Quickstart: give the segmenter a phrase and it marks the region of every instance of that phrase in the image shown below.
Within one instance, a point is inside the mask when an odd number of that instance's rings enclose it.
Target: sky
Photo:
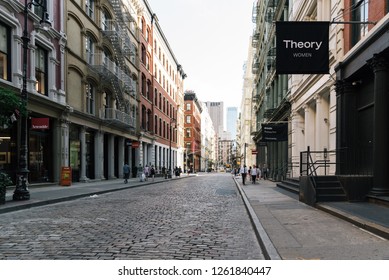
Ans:
[[[147,0],[157,17],[163,32],[176,58],[187,76],[184,82],[184,90],[193,90],[200,101],[223,101],[225,113],[227,107],[240,107],[243,84],[243,64],[247,60],[249,41],[253,31],[252,14],[252,8],[254,0]]]

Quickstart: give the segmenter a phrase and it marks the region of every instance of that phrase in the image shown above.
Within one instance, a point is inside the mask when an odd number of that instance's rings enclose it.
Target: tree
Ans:
[[[20,96],[16,94],[12,91],[8,89],[0,87],[0,129],[5,128],[11,126],[14,121],[21,115],[25,115],[27,110],[26,108],[26,104],[21,100]]]

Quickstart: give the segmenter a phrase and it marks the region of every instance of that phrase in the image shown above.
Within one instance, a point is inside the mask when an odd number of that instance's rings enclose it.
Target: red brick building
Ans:
[[[186,171],[189,169],[190,172],[197,172],[201,170],[201,164],[200,166],[201,158],[201,115],[202,109],[200,104],[196,96],[195,92],[191,91],[186,91],[184,95],[184,103],[185,101],[184,110],[185,117],[184,124],[184,140],[185,144],[186,152],[184,156],[184,170]]]

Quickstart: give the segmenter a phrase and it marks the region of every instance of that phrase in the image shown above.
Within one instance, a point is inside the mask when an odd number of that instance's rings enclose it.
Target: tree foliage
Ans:
[[[7,127],[8,127],[12,125],[12,121],[11,116],[14,115],[14,117],[18,118],[19,116],[17,115],[24,115],[26,112],[26,106],[19,96],[12,91],[8,89],[0,87],[0,128]]]

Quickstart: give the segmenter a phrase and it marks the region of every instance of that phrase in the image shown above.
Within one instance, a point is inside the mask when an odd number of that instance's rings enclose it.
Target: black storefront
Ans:
[[[358,186],[357,177],[364,181],[364,187],[354,189],[353,191],[365,192],[375,196],[389,196],[389,185],[387,181],[387,172],[389,168],[389,91],[389,32],[389,19],[378,28],[367,39],[354,49],[350,53],[336,68],[337,122],[337,174],[352,177]]]

